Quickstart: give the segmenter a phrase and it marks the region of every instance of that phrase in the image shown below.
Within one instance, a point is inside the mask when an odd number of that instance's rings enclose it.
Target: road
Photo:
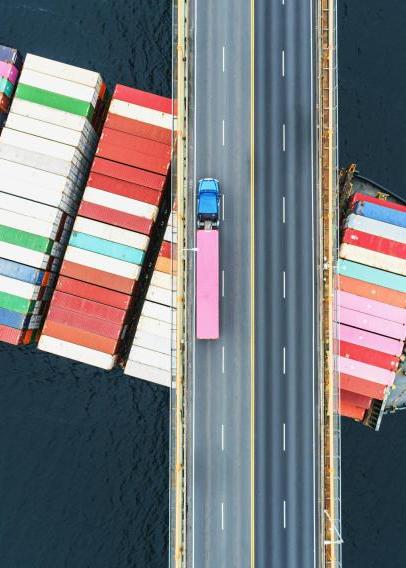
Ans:
[[[192,20],[195,24],[194,67],[195,72],[194,155],[192,190],[194,195],[195,181],[202,177],[216,177],[220,180],[223,197],[220,246],[221,270],[221,336],[219,341],[197,341],[194,345],[193,398],[193,433],[192,480],[193,504],[192,555],[187,566],[212,568],[249,566],[250,558],[250,345],[250,115],[250,50],[241,38],[250,38],[250,2],[230,0],[194,0]],[[190,215],[196,215],[193,202]],[[195,233],[192,223],[191,243]],[[195,271],[191,262],[191,275]]]
[[[255,0],[255,283],[255,538],[256,566],[278,568],[308,568],[319,565],[318,552],[319,523],[317,506],[318,498],[318,407],[317,355],[316,244],[317,201],[315,189],[314,146],[315,141],[312,45],[313,14],[311,1]]]
[[[250,0],[195,0],[191,6],[194,43],[192,51],[194,80],[191,86],[193,106],[190,195],[194,196],[197,179],[212,176],[220,180],[224,197],[221,226],[221,339],[215,342],[195,341],[191,349],[190,436],[188,567],[252,567],[253,556],[257,568],[305,568],[318,566],[317,470],[318,456],[317,411],[318,407],[315,272],[315,241],[314,138],[311,34],[312,26],[312,3],[289,0],[256,0],[252,34]],[[195,246],[195,200],[190,201],[190,249]],[[189,252],[190,299],[194,297],[194,251]],[[252,80],[251,38],[255,43],[254,85]],[[251,100],[254,112],[254,151],[250,141],[252,111]],[[190,333],[194,334],[194,305],[190,307]],[[252,157],[254,166],[254,184],[250,178]],[[251,215],[251,196],[254,204],[254,224]]]

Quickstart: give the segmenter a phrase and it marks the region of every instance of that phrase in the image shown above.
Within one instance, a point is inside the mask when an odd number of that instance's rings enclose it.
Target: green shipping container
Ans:
[[[36,300],[31,300],[0,291],[0,307],[23,314],[27,314],[32,313],[36,305]]]
[[[0,93],[2,93],[6,95],[6,96],[10,98],[13,92],[14,86],[13,84],[4,77],[0,77]]]
[[[50,254],[54,244],[53,240],[45,237],[2,225],[0,225],[0,240],[12,244],[42,253]]]
[[[89,103],[84,101],[48,91],[35,87],[23,84],[20,83],[17,88],[15,97],[46,106],[85,117],[90,121],[92,118],[94,110],[93,106]]]

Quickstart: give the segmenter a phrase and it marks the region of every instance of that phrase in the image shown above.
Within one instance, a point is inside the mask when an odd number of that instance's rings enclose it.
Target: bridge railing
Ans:
[[[322,318],[322,355],[321,366],[323,374],[322,388],[321,447],[322,462],[320,488],[322,506],[320,531],[322,536],[322,565],[326,568],[342,568],[341,509],[341,420],[338,412],[339,404],[338,376],[334,354],[334,322],[337,321],[334,290],[339,238],[338,233],[339,210],[338,205],[338,139],[337,116],[338,101],[337,72],[337,17],[336,0],[318,0],[317,31],[319,78],[318,84],[319,120],[319,171],[321,230],[321,248],[320,253],[323,267],[321,288],[323,297],[321,302]]]

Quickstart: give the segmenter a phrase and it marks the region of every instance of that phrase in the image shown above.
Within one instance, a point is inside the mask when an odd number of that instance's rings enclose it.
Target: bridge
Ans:
[[[172,391],[172,466],[170,566],[183,567],[337,567],[341,565],[339,457],[339,425],[334,411],[336,390],[332,353],[333,275],[335,252],[336,123],[335,4],[333,0],[298,2],[290,0],[194,1],[187,4],[180,0],[175,6],[176,60],[175,86],[178,99],[177,170],[174,182],[177,192],[179,233],[176,386]],[[221,337],[216,342],[194,340],[196,181],[208,175],[220,179],[222,189],[221,248]]]

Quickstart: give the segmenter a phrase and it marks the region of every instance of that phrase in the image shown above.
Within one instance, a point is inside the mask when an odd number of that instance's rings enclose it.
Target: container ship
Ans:
[[[339,411],[342,416],[354,419],[378,431],[384,414],[406,407],[406,372],[404,352],[406,333],[406,202],[398,195],[359,175],[353,164],[340,172],[339,199],[340,218],[339,245],[336,280],[335,349],[340,388]]]

